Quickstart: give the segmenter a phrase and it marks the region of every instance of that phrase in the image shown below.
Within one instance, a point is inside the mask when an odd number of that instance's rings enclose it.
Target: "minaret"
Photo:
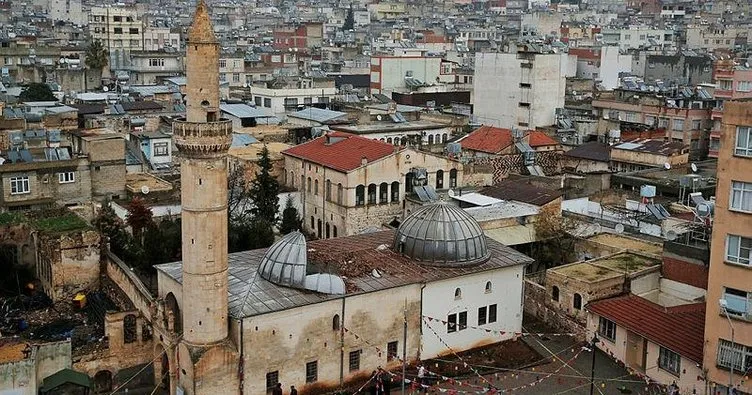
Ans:
[[[183,340],[187,345],[200,347],[219,343],[228,337],[228,284],[227,233],[228,225],[227,202],[227,153],[232,137],[232,122],[219,118],[219,45],[213,30],[207,6],[203,0],[199,0],[192,25],[189,29],[186,54],[187,76],[186,98],[187,104],[186,118],[173,123],[174,140],[181,157],[182,248],[183,266],[182,284]]]

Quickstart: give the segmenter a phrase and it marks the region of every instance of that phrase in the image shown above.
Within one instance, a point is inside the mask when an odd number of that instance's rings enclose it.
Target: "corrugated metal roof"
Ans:
[[[309,107],[304,109],[288,115],[290,117],[313,121],[321,123],[325,123],[347,117],[347,113],[325,109],[322,109],[314,107]]]
[[[260,109],[254,108],[248,105],[244,104],[230,104],[224,103],[219,105],[221,111],[236,117],[239,118],[259,118],[270,117],[273,116],[266,113],[266,112]]]

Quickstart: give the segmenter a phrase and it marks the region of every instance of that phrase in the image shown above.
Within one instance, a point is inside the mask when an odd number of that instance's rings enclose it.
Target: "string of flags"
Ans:
[[[539,333],[516,331],[501,331],[488,328],[481,327],[469,325],[466,325],[462,328],[468,328],[496,334],[500,336],[512,335],[517,336],[561,336],[577,336],[577,333]],[[424,315],[424,319],[426,319],[430,322],[436,321],[441,323],[444,325],[448,325],[448,320],[436,318]]]
[[[377,352],[381,353],[385,350],[383,350],[378,346],[374,345],[371,343],[364,337],[359,336],[359,335],[346,327],[343,327],[344,332],[352,334],[355,338],[357,340],[361,340],[368,346],[374,348]],[[400,362],[404,363],[404,361],[398,355],[394,354],[390,356]]]

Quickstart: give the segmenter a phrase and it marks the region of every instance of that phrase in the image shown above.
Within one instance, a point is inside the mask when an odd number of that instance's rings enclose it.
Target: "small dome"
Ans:
[[[296,231],[288,234],[271,246],[263,257],[259,266],[258,271],[261,277],[275,284],[292,287],[305,288],[305,282],[307,262],[307,253],[306,240],[302,233]]]
[[[487,248],[486,239],[482,229],[475,219],[459,207],[442,202],[421,207],[406,218],[399,227],[396,233],[393,245],[395,250],[413,259],[430,265],[445,266],[472,265],[486,260],[491,256]]]

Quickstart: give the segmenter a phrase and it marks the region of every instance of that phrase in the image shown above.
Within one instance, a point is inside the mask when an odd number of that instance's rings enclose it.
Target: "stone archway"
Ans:
[[[109,393],[112,389],[112,373],[108,370],[101,370],[95,374],[94,379],[94,392],[97,394]]]
[[[168,327],[168,329],[172,330],[175,334],[180,335],[182,332],[182,318],[180,308],[176,298],[174,294],[171,292],[166,295],[165,300],[165,305],[168,311],[172,313],[173,321],[172,327]]]
[[[165,349],[161,344],[157,344],[155,348],[155,352],[154,371],[155,377],[154,381],[156,386],[169,393],[171,388],[170,366],[169,359]]]

